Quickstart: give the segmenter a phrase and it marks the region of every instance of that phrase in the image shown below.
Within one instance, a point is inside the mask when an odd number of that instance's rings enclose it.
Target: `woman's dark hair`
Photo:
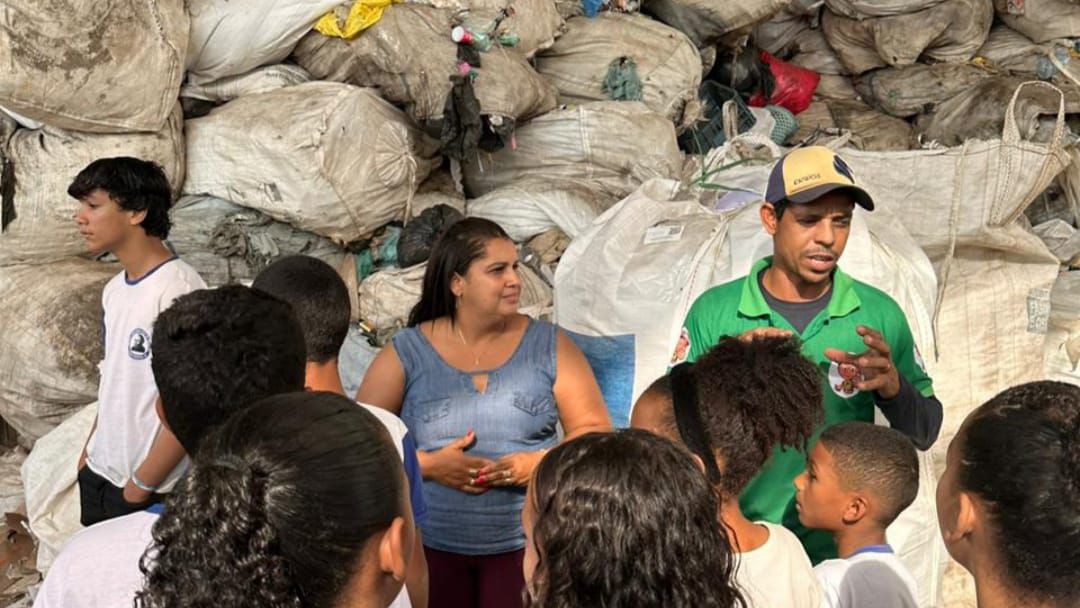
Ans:
[[[696,395],[697,418],[704,429],[704,438],[711,452],[719,452],[722,466],[719,487],[724,497],[736,497],[758,472],[777,446],[805,449],[809,439],[823,419],[823,399],[820,373],[811,361],[802,355],[799,341],[795,338],[761,337],[746,341],[733,337],[725,337],[692,364],[687,375]],[[677,427],[673,413],[669,427],[686,442],[685,434]],[[672,398],[672,407],[688,407]],[[697,454],[704,460],[713,454]]]
[[[1059,606],[1080,606],[1080,588],[1076,581],[1080,552],[1080,387],[1060,382],[1043,381],[1024,384],[1004,391],[977,409],[968,417],[956,439],[959,456],[958,484],[960,489],[976,495],[986,506],[999,555],[1000,572],[1011,587]]]
[[[205,440],[187,477],[167,500],[165,511],[153,528],[153,543],[139,564],[147,583],[137,595],[136,606],[147,608],[276,607],[331,608],[358,568],[359,555],[371,539],[402,514],[405,488],[401,462],[380,420],[348,399],[331,393],[306,392],[272,396],[237,414]]]
[[[68,195],[80,201],[97,189],[105,192],[121,209],[129,211],[146,211],[146,216],[140,224],[147,235],[163,239],[167,238],[171,225],[169,214],[172,200],[171,190],[164,169],[155,162],[129,157],[116,157],[95,160],[82,170],[68,187]]]
[[[429,256],[423,282],[421,299],[411,311],[408,322],[409,328],[445,316],[452,318],[456,310],[456,299],[450,288],[451,281],[454,275],[464,276],[473,262],[483,255],[486,244],[493,239],[512,240],[499,225],[487,219],[471,217],[455,222],[436,241]]]
[[[687,451],[671,441],[642,430],[626,429],[608,433],[592,433],[572,440],[551,450],[537,467],[533,481],[533,505],[536,514],[533,538],[539,558],[527,604],[531,608],[578,608],[589,605],[610,608],[726,608],[746,605],[733,583],[734,565],[732,550],[718,520],[718,497]]]

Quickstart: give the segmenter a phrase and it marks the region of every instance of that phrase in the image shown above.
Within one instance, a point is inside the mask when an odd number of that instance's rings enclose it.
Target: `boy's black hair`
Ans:
[[[326,363],[337,358],[347,335],[351,312],[351,306],[346,285],[334,269],[326,263],[310,256],[295,255],[281,258],[270,264],[255,279],[251,287],[265,292],[289,304],[293,309],[304,335],[308,360],[317,363]]]
[[[153,327],[152,346],[152,368],[168,425],[188,454],[194,454],[204,436],[235,412],[262,398],[282,393],[303,390],[306,358],[302,331],[289,305],[260,291],[237,285],[230,285],[211,290],[200,290],[181,296],[157,317]]]
[[[828,427],[821,435],[819,441],[824,444],[834,461],[834,468],[842,487],[850,491],[864,491],[870,493],[881,502],[882,511],[877,520],[882,527],[890,525],[902,511],[912,504],[918,492],[919,468],[917,453],[910,439],[896,429],[859,421],[850,421]]]
[[[121,209],[132,211],[146,211],[146,216],[140,224],[148,236],[164,239],[168,237],[171,224],[169,215],[172,199],[171,190],[163,168],[156,163],[131,157],[116,157],[95,160],[86,167],[74,178],[67,191],[70,197],[81,200],[96,190],[104,191]]]
[[[1011,586],[1053,606],[1080,606],[1080,587],[1076,583],[1077,565],[1080,561],[1080,386],[1055,381],[1038,381],[1007,389],[976,410],[968,417],[954,441],[961,457],[957,477],[959,488],[975,495],[985,504],[999,569]]]
[[[803,356],[797,338],[763,337],[748,341],[726,336],[691,365],[689,374],[696,394],[697,414],[710,450],[719,455],[721,473],[719,488],[725,498],[736,497],[759,471],[776,447],[781,446],[803,449],[823,416],[821,377],[813,363]],[[664,400],[669,406],[661,415],[661,423],[676,437],[681,437],[675,420],[673,392],[670,375],[655,381],[646,391]],[[697,454],[704,459],[709,455]]]

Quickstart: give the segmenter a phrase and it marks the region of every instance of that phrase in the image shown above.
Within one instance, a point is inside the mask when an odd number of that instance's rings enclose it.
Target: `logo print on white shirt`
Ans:
[[[150,356],[150,336],[146,331],[140,328],[136,328],[129,336],[128,345],[128,353],[131,358],[137,360],[143,360]]]
[[[828,378],[829,386],[835,394],[844,399],[850,399],[860,392],[855,385],[862,378],[857,366],[849,363],[838,364],[834,360],[830,364]]]

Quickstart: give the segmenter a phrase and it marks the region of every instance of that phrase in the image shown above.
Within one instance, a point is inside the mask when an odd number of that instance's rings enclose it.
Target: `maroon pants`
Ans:
[[[524,549],[503,554],[473,556],[441,551],[424,547],[429,571],[429,608],[519,608],[523,606],[524,577],[522,568]]]

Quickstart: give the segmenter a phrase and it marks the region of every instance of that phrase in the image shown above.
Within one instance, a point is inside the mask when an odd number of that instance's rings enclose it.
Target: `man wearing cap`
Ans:
[[[825,147],[806,147],[787,154],[773,168],[760,214],[764,229],[773,237],[774,255],[757,262],[747,276],[707,290],[694,303],[685,320],[681,340],[690,343],[677,358],[692,361],[724,336],[795,335],[803,341],[803,353],[818,365],[824,380],[825,426],[851,420],[873,422],[875,404],[894,428],[906,434],[919,449],[928,449],[937,438],[943,415],[902,310],[888,295],[845,274],[836,264],[846,246],[855,204],[870,212],[875,206],[868,193],[856,185],[851,170],[841,158]],[[837,556],[830,534],[806,530],[799,523],[795,506],[793,480],[805,467],[804,454],[792,449],[776,449],[771,459],[740,496],[740,506],[748,519],[782,524],[798,534],[814,563]]]

